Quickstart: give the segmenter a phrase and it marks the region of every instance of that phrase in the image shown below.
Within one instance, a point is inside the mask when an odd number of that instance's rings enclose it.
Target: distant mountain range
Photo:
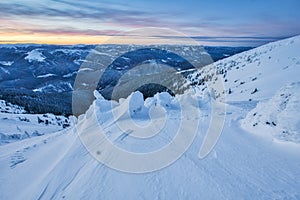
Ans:
[[[174,49],[197,60],[197,52],[204,48],[200,46],[188,47],[190,46],[147,46],[121,45],[99,45],[101,46],[89,45],[61,46],[53,45],[0,45],[0,99],[19,105],[24,106],[27,111],[33,113],[51,113],[67,115],[72,114],[71,103],[72,92],[75,79],[80,67],[83,63],[87,62],[86,57],[97,48],[106,53],[104,56],[108,59],[121,49],[128,49],[129,52],[140,48],[157,49]],[[131,64],[142,61],[147,61],[147,56],[158,53],[150,50],[147,54],[143,54],[138,57],[136,53],[127,54],[127,60],[119,61],[112,64],[110,73],[106,73],[105,81],[99,83],[99,90],[103,89],[102,95],[108,98],[111,96],[105,94],[112,91],[104,87],[116,80],[115,79],[116,74],[120,73]],[[210,56],[214,62],[216,61],[243,51],[251,49],[248,47],[204,47],[205,50]],[[177,66],[179,70],[188,68],[188,66],[180,60],[176,60],[172,59],[173,65]],[[151,96],[162,89],[152,85],[150,87],[152,92],[148,92],[146,96]],[[166,55],[162,55],[156,62],[168,62]],[[147,91],[147,87],[142,90]],[[140,60],[136,60],[137,56]]]

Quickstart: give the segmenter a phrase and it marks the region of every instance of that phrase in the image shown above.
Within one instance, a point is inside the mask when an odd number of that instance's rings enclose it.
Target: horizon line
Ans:
[[[110,40],[114,37],[121,37],[124,35],[117,35],[109,36],[105,35],[99,36],[91,36],[87,37],[81,36],[64,36],[69,38],[71,37],[75,38],[74,42],[66,41],[62,40],[63,36],[56,36],[50,40],[46,40],[47,36],[42,36],[45,37],[44,41],[41,37],[40,40],[6,40],[0,39],[0,45],[56,45],[65,46],[88,45],[142,45],[185,45],[181,43],[167,42],[158,41],[158,43],[154,41],[149,43],[150,40],[157,39],[175,39],[186,38],[183,36],[163,36],[155,35],[148,39],[149,41],[145,38],[142,43],[130,42],[130,40],[126,41],[109,43]],[[230,46],[251,47],[255,47],[260,46],[267,43],[284,39],[292,37],[299,35],[299,34],[288,36],[190,36],[188,37],[194,39],[197,44],[195,45],[204,46]],[[201,42],[205,43],[207,44],[201,44]],[[236,44],[240,42],[240,45]],[[127,34],[123,36],[128,36]]]

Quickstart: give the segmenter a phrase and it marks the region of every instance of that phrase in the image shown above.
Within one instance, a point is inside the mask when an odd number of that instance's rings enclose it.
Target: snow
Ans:
[[[0,61],[0,65],[9,66],[10,66],[15,62],[13,61]]]
[[[246,118],[242,120],[242,127],[247,130],[253,133],[267,135],[265,134],[269,134],[278,140],[295,142],[300,144],[300,121],[299,117],[300,105],[300,82],[296,82],[283,87],[278,91],[274,97],[267,101],[260,102],[256,107],[247,114]]]
[[[58,76],[55,74],[48,73],[50,74],[46,74],[37,76],[37,78],[46,78],[54,76]]]
[[[78,72],[91,71],[93,71],[93,69],[89,68],[80,68]]]
[[[72,87],[71,83],[67,82],[58,82],[58,83],[54,85],[55,84],[48,84],[44,86],[37,88],[36,88],[31,91],[36,92],[56,92],[60,93],[65,91],[68,90],[72,91],[73,89],[73,85]]]
[[[11,73],[6,69],[2,67],[0,67],[0,68],[4,73],[9,74]]]
[[[18,114],[22,114],[26,113],[25,109],[22,107],[15,105],[14,105],[10,103],[5,102],[4,100],[0,100],[0,112],[3,113]]]
[[[200,159],[197,155],[210,120],[209,101],[199,99],[201,110],[199,114],[200,120],[199,131],[192,145],[178,160],[171,165],[161,170],[140,174],[124,173],[110,168],[96,161],[88,152],[78,137],[77,131],[91,123],[95,107],[99,120],[103,119],[100,114],[108,113],[107,107],[119,110],[117,118],[110,118],[104,115],[103,127],[111,142],[129,151],[150,151],[166,144],[172,139],[172,130],[176,130],[176,125],[180,120],[180,115],[176,115],[176,108],[172,114],[172,118],[166,118],[172,122],[165,126],[167,131],[146,140],[141,139],[140,144],[130,135],[137,134],[138,126],[131,127],[133,131],[127,135],[121,130],[117,129],[112,120],[120,117],[128,123],[129,121],[124,118],[124,112],[130,111],[128,104],[132,101],[137,101],[137,107],[143,106],[140,101],[140,93],[135,93],[120,103],[106,101],[95,91],[97,99],[84,116],[79,121],[76,128],[66,130],[13,143],[0,147],[0,164],[1,170],[0,179],[10,184],[1,184],[0,191],[19,191],[18,193],[8,192],[1,194],[4,199],[19,199],[23,198],[30,199],[79,199],[83,198],[90,199],[177,199],[230,199],[234,198],[253,199],[265,198],[270,199],[295,199],[299,198],[300,179],[299,168],[300,157],[295,153],[288,153],[283,151],[273,143],[261,139],[255,135],[249,134],[239,127],[239,118],[247,113],[249,109],[247,105],[229,106],[228,111],[229,112],[222,135],[212,153],[204,159]],[[175,98],[164,93],[147,100],[145,107],[156,107],[154,102],[173,102],[176,106]],[[146,129],[153,131],[160,121],[156,120]],[[158,114],[164,114],[164,110],[158,109]],[[146,113],[146,110],[138,109],[142,113]],[[187,128],[191,124],[186,124]]]
[[[61,52],[65,54],[75,54],[80,55],[81,53],[85,53],[91,50],[72,49],[73,48],[69,49],[67,45],[66,48],[66,49],[57,49],[51,52],[51,54],[58,52]],[[80,48],[85,46],[75,45],[73,46],[70,47]]]
[[[27,57],[26,55],[25,60],[28,60],[30,62],[36,61],[38,62],[42,62],[44,61],[46,57],[40,52],[39,53],[38,49],[35,49],[27,53]]]
[[[56,132],[62,129],[71,125],[71,123],[69,119],[63,116],[56,116],[52,114],[29,114],[21,107],[6,102],[0,99],[0,120],[1,124],[0,129],[0,145],[6,144],[14,141],[21,140],[28,138],[34,137]]]
[[[226,101],[235,101],[262,100],[270,99],[281,87],[290,83],[299,81],[298,73],[300,75],[300,59],[298,51],[300,44],[300,36],[295,37],[268,44],[221,60],[196,72],[191,76],[191,80],[200,80],[195,77],[199,76],[207,79],[206,85],[211,84],[213,88],[215,78],[221,79],[225,86]],[[219,76],[214,75],[216,69],[220,72]],[[256,87],[258,91],[254,93]],[[229,94],[229,89],[231,90],[231,94]],[[209,78],[210,75],[213,78]]]
[[[180,95],[173,97],[166,93],[160,93],[144,101],[141,92],[135,92],[118,102],[105,100],[98,91],[94,92],[95,100],[86,113],[78,117],[77,122],[70,128],[52,133],[16,141],[0,146],[0,181],[0,199],[300,199],[300,156],[299,131],[300,85],[298,76],[299,72],[299,57],[297,53],[300,46],[300,36],[273,43],[218,61],[215,65],[223,80],[228,79],[225,83],[225,91],[215,89],[215,71],[212,65],[196,71],[190,78],[190,82],[201,82],[201,78],[206,77],[207,84],[199,84]],[[215,124],[211,125],[212,119],[226,117],[221,136],[212,150],[207,156],[201,157],[199,153],[205,142],[210,128],[215,129]],[[42,130],[30,114],[18,114],[2,113],[1,120],[11,120],[2,131],[7,133],[17,125],[21,130],[25,129],[23,124],[32,124],[33,129]],[[30,118],[30,122],[20,121],[18,117]],[[226,113],[222,113],[219,107],[226,107]],[[226,99],[220,98],[222,92],[227,94]],[[141,156],[142,161],[131,154]],[[175,144],[166,152],[170,144]]]
[[[77,71],[76,71],[63,75],[63,78],[68,78],[73,76],[77,74]]]

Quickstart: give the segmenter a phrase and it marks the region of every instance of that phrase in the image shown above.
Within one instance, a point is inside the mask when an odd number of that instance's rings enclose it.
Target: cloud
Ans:
[[[12,16],[33,17],[61,17],[77,19],[87,19],[112,20],[114,21],[119,20],[124,17],[125,18],[133,18],[137,19],[140,17],[146,17],[147,13],[139,11],[119,9],[115,8],[108,8],[103,5],[99,5],[93,6],[79,3],[75,3],[64,1],[56,1],[61,5],[53,4],[49,4],[49,6],[37,5],[14,3],[0,3],[0,7],[1,17],[8,18]]]
[[[46,0],[42,1],[38,0],[13,0],[0,2],[0,32],[9,32],[24,33],[28,34],[32,33],[62,35],[80,35],[95,36],[104,35],[108,36],[115,35],[134,28],[153,27],[169,28],[183,33],[200,41],[229,42],[235,43],[242,42],[266,42],[275,40],[279,38],[295,35],[300,33],[300,26],[296,22],[280,20],[280,17],[273,18],[267,17],[261,21],[256,21],[253,19],[246,21],[241,21],[238,19],[223,19],[222,14],[210,15],[202,15],[200,11],[191,15],[186,9],[184,12],[180,9],[172,9],[168,7],[153,9],[155,7],[149,7],[144,3],[142,7],[128,2],[124,3],[118,0],[96,2],[91,0],[80,0],[76,1],[66,0]],[[269,35],[275,37],[270,39]],[[248,36],[249,38],[243,37]]]

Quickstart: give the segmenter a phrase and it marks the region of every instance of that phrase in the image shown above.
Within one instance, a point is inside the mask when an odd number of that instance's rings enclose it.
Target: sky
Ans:
[[[142,34],[149,33],[145,38],[138,40],[142,43],[158,41],[166,43],[186,37],[196,41],[201,45],[220,46],[257,46],[269,42],[293,36],[300,34],[300,14],[298,10],[300,6],[300,0],[177,0],[144,0],[112,0],[108,1],[84,0],[11,0],[0,2],[0,43],[4,44],[11,43],[32,43],[55,44],[99,44],[107,42],[126,43],[137,43],[132,38],[126,37],[117,40],[114,38],[125,35],[136,35],[135,30],[145,30],[138,33]],[[153,38],[148,30],[150,27],[159,30],[164,28],[170,31],[156,31]]]

